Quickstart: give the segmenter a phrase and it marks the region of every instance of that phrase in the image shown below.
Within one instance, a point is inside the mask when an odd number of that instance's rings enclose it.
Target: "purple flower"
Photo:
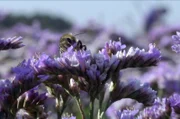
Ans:
[[[156,97],[156,91],[152,90],[150,86],[147,84],[142,84],[137,80],[131,80],[133,81],[129,81],[126,85],[125,83],[121,81],[117,82],[117,84],[116,85],[111,87],[112,88],[112,92],[110,94],[111,105],[114,102],[124,98],[129,98],[137,100],[139,102],[143,103],[145,105],[152,105]],[[144,98],[141,98],[142,97]]]
[[[33,67],[33,63],[35,59],[33,58],[31,59],[30,59],[26,61],[25,60],[18,65],[17,67],[13,68],[12,69],[13,73],[14,71],[15,77],[13,81],[13,85],[17,88],[15,89],[19,89],[19,92],[16,92],[17,96],[20,92],[21,94],[30,89],[40,84],[42,81],[37,78],[38,73],[34,66]]]
[[[45,105],[45,101],[49,98],[48,97],[47,93],[43,93],[41,94],[36,91],[36,89],[31,89],[31,90],[26,92],[20,96],[18,98],[16,102],[14,102],[14,104],[12,106],[12,112],[16,114],[16,112],[20,109],[25,109],[29,114],[30,115],[34,117],[35,118],[40,117],[45,115],[45,111],[44,108],[41,107]],[[36,115],[36,114],[40,114],[38,115]],[[34,116],[33,114],[34,114],[35,114]],[[44,115],[41,115],[42,114]],[[47,114],[46,115],[47,117]]]
[[[153,28],[153,30],[151,30],[148,34],[148,38],[149,42],[156,42],[156,45],[161,48],[166,48],[166,51],[168,46],[169,48],[172,44],[172,40],[170,40],[172,36],[176,31],[180,31],[180,25],[178,24],[174,24],[176,25],[166,26],[161,26]]]
[[[173,48],[171,49],[177,53],[180,53],[180,32],[176,32],[177,35],[174,35],[172,36],[173,42],[174,43],[171,48]]]
[[[118,42],[110,40],[108,43],[107,41],[104,47],[100,52],[102,54],[107,55],[116,54],[118,50],[119,51],[120,51],[126,48],[126,45],[122,44],[121,41],[116,41]]]
[[[0,97],[0,105],[1,109],[0,111],[9,112],[9,110],[13,110],[17,108],[16,105],[14,109],[14,107],[12,107],[16,102],[16,101],[22,94],[31,89],[35,87],[41,83],[38,79],[37,81],[37,76],[36,78],[37,73],[33,67],[32,68],[32,64],[31,60],[27,60],[29,61],[24,61],[17,66],[18,67],[13,68],[14,74],[15,72],[15,77],[11,81],[7,80],[2,80],[0,83],[0,85],[2,85],[0,89],[1,96]],[[43,97],[42,94],[41,97]],[[27,93],[30,94],[32,93]]]
[[[78,82],[80,87],[84,90],[90,93],[89,90],[94,91],[96,90],[91,90],[98,87],[96,91],[100,91],[103,87],[107,80],[110,79],[111,74],[113,74],[118,71],[125,68],[134,67],[144,67],[156,65],[156,64],[160,59],[160,53],[158,49],[156,49],[154,45],[150,44],[149,47],[149,51],[145,53],[145,50],[140,50],[139,48],[133,49],[135,48],[130,48],[128,52],[126,54],[126,50],[122,51],[125,47],[125,45],[122,45],[120,41],[118,42],[112,42],[106,43],[106,44],[105,48],[101,51],[93,56],[90,51],[83,51],[85,50],[75,51],[74,52],[73,47],[71,47],[59,57],[54,58],[47,55],[43,54],[35,58],[30,60],[31,64],[31,67],[38,73],[38,77],[39,79],[40,77],[41,81],[49,80],[54,81],[57,83],[63,84],[63,88],[65,86],[67,89],[71,78],[73,77],[74,80]],[[59,79],[60,74],[62,78],[60,79]]]
[[[0,39],[0,50],[2,50],[15,49],[20,48],[24,46],[22,43],[22,37],[11,37],[13,38],[4,39]]]
[[[173,77],[172,77],[167,80],[165,80],[164,94],[165,93],[167,95],[172,95],[174,93],[180,93],[180,89],[179,84],[180,86],[180,82],[179,78],[177,79],[173,79]],[[167,87],[168,87],[168,88],[167,89]]]
[[[141,111],[138,117],[138,119],[145,119],[150,118],[157,119],[161,119],[165,118],[170,117],[171,113],[171,109],[169,103],[169,101],[165,98],[161,100],[160,100],[158,97],[155,101],[153,106],[149,107],[146,108]]]
[[[117,119],[135,119],[135,116],[138,114],[139,110],[124,110],[122,111],[117,111]]]
[[[178,85],[179,84],[174,85],[172,85],[176,82],[178,82],[178,76],[179,75],[177,71],[178,71],[178,69],[169,65],[169,63],[165,62],[160,62],[157,67],[154,67],[150,70],[142,75],[140,79],[143,82],[148,83],[152,85],[156,84],[156,88],[160,89],[164,89],[166,91],[170,93],[173,89],[173,91],[179,91],[177,90],[175,89],[179,89],[178,86],[176,88],[176,85]],[[177,80],[175,80],[173,79],[177,79]],[[170,87],[168,88],[165,87]]]
[[[119,61],[119,65],[115,64],[114,68],[117,70],[126,68],[139,67],[145,67],[152,66],[156,65],[161,58],[161,54],[159,50],[154,46],[156,45],[150,44],[149,45],[149,50],[146,52],[143,48],[142,50],[138,48],[135,48],[131,47],[127,52],[127,54],[125,50],[121,51],[118,51],[115,55],[115,56]]]
[[[180,95],[175,93],[176,94],[174,94],[170,97],[169,98],[170,104],[171,106],[177,114],[180,114]]]
[[[46,116],[44,114],[44,108],[43,108],[40,106],[45,104],[45,101],[48,97],[46,93],[44,93],[40,94],[36,92],[36,88],[32,87],[31,88],[25,83],[27,83],[25,79],[23,82],[20,80],[13,79],[12,81],[6,80],[1,80],[0,83],[0,104],[0,113],[5,114],[6,116],[6,118],[11,118],[15,117],[18,111],[23,108],[30,113],[32,113],[33,114],[36,109],[37,114],[38,112],[44,115],[42,116]],[[32,90],[28,91],[27,91],[29,88]],[[34,82],[29,82],[29,84],[32,83]],[[38,115],[33,115],[36,116]],[[25,92],[26,90],[27,92]]]
[[[138,67],[144,67],[153,66],[157,64],[157,63],[161,58],[161,54],[159,50],[155,47],[155,44],[149,44],[149,50],[146,52],[143,48],[142,50],[138,48],[135,48],[131,47],[126,53],[126,50],[122,50],[125,48],[125,45],[123,45],[122,46],[121,41],[115,42],[116,41],[111,42],[111,40],[108,44],[107,42],[105,48],[100,51],[99,54],[101,54],[105,57],[104,58],[109,60],[111,67],[112,73],[115,69],[117,71],[125,68]]]

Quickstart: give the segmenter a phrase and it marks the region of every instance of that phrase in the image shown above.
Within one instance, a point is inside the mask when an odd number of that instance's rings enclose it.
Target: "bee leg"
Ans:
[[[82,44],[82,43],[79,39],[77,43],[77,44],[81,46]]]
[[[82,49],[82,43],[79,39],[77,42],[77,46],[75,46],[79,49]]]

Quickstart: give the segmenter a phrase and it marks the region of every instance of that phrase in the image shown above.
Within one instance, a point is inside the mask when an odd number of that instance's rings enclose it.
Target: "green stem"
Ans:
[[[111,104],[111,102],[112,101],[108,100],[106,105],[104,109],[104,113],[106,111]]]
[[[102,100],[100,100],[99,103],[98,115],[98,119],[99,119],[103,118],[101,117],[102,111]]]
[[[100,118],[98,119],[102,119],[104,115],[104,111],[105,113],[106,111],[110,105],[110,100],[108,100],[104,108],[103,109],[103,113],[102,110],[99,116]]]
[[[90,104],[90,119],[93,119],[94,111],[94,100],[96,99],[92,98]]]
[[[158,97],[162,97],[163,95],[163,89],[159,89],[158,92]]]
[[[61,117],[66,107],[64,103],[62,108],[61,111],[58,111],[58,119],[61,119]]]
[[[102,110],[98,109],[98,115],[97,119],[100,119],[100,115],[101,111]]]
[[[80,101],[80,98],[76,97],[75,98],[75,99],[77,103],[79,109],[82,117],[82,119],[85,119],[85,115]]]
[[[58,103],[57,110],[58,116],[57,114],[58,118],[59,119],[61,119],[61,117],[66,107],[66,103],[69,101],[63,102],[62,109],[60,111],[60,98],[58,98]]]

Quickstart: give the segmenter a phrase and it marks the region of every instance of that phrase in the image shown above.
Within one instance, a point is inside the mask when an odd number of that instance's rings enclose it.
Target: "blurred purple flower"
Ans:
[[[138,114],[139,110],[124,110],[122,111],[117,111],[117,119],[135,119],[135,116]]]
[[[170,117],[171,113],[171,109],[168,99],[164,98],[163,98],[161,101],[158,97],[155,101],[153,106],[149,107],[146,108],[141,111],[138,116],[138,119],[145,119],[149,118],[156,119],[162,119]]]
[[[115,113],[116,111],[116,118],[114,119],[163,119],[168,118],[176,115],[172,115],[172,112],[169,100],[166,98],[161,99],[157,98],[154,102],[152,106],[141,109],[143,110],[133,108],[133,109],[128,110],[126,109],[122,111],[117,111],[112,109],[107,113],[111,115],[113,115],[109,113]],[[140,97],[143,98],[143,97],[144,96]]]
[[[180,114],[180,95],[175,93],[175,94],[172,95],[169,99],[171,107],[172,107],[177,114]]]
[[[13,38],[4,39],[0,39],[0,50],[2,50],[15,49],[20,48],[24,46],[22,43],[22,37],[11,37]]]
[[[163,15],[167,12],[167,9],[163,7],[159,7],[161,8],[155,8],[150,11],[146,18],[145,22],[145,26],[143,27],[145,27],[145,31],[148,32],[150,29],[151,31],[151,29],[154,25],[154,24],[158,22]]]
[[[163,88],[167,88],[164,85],[165,79],[173,80],[171,79],[174,78],[175,74],[175,72],[174,67],[173,67],[166,62],[160,62],[157,67],[155,67],[151,69],[147,72],[142,75],[140,79],[143,82],[153,84],[153,83],[157,83],[159,88],[161,89]]]
[[[180,93],[180,82],[179,78],[177,79],[173,79],[173,76],[172,78],[165,80],[164,94],[164,95],[168,95],[168,96],[173,94],[174,93]]]
[[[173,41],[173,46],[171,47],[173,51],[177,52],[175,53],[180,53],[180,32],[176,32],[177,35],[173,35],[172,37]]]
[[[150,42],[155,42],[158,47],[162,48],[166,48],[166,51],[168,47],[172,45],[171,35],[172,37],[173,33],[174,35],[176,31],[180,31],[180,25],[178,24],[174,24],[176,25],[166,26],[161,26],[153,28],[148,34],[147,38],[149,41]]]

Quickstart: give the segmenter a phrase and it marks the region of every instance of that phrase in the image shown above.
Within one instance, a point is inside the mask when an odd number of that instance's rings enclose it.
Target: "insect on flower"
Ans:
[[[73,46],[75,50],[78,50],[76,51],[81,50],[86,50],[86,45],[83,45],[81,41],[76,38],[75,36],[80,35],[78,34],[74,35],[70,33],[66,34],[64,34],[60,39],[59,45],[60,53],[61,54],[66,51],[69,47]],[[80,34],[82,34],[81,32]]]

